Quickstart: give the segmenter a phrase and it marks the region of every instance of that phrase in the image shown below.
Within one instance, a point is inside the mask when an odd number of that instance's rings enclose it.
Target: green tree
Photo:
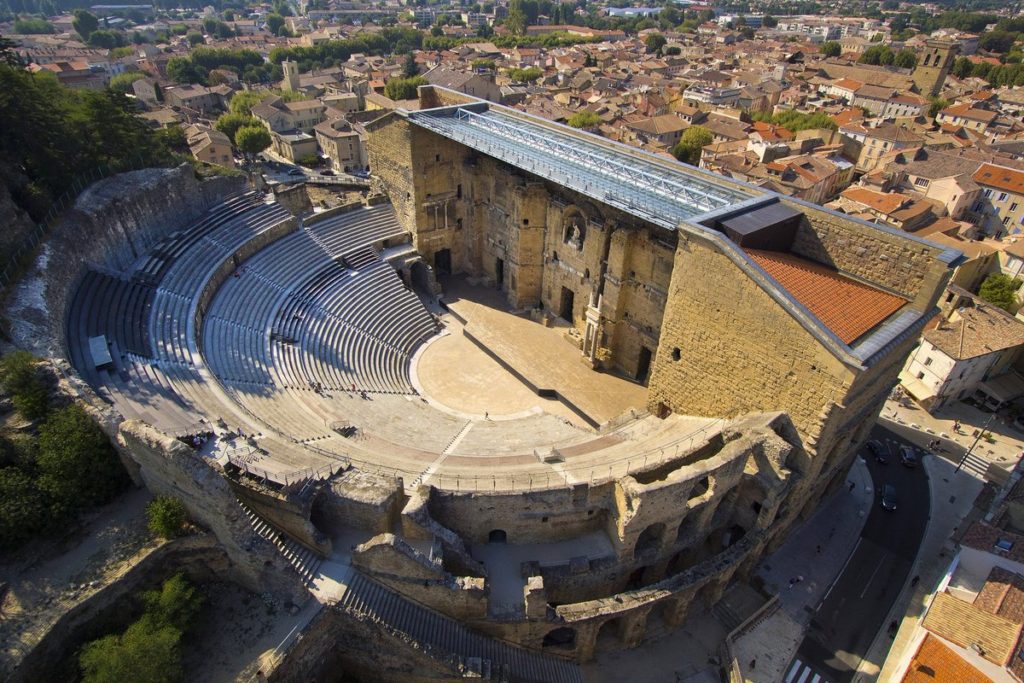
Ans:
[[[89,37],[87,42],[91,47],[111,49],[125,45],[127,41],[121,32],[108,29],[100,29],[92,32]]]
[[[131,71],[118,74],[111,78],[108,87],[112,90],[124,93],[132,92],[132,85],[135,81],[146,78],[147,74],[137,71]]]
[[[48,513],[46,499],[28,474],[16,467],[3,467],[0,471],[0,549],[11,549],[26,541],[45,526]]]
[[[424,78],[420,76],[409,78],[393,78],[387,81],[385,85],[385,95],[392,100],[400,100],[413,99],[417,97],[417,88],[422,85],[427,85],[428,81]]]
[[[1017,38],[1017,34],[1006,31],[997,30],[984,33],[979,40],[978,45],[979,48],[990,52],[1003,53],[1010,50]]]
[[[494,31],[493,27],[489,24],[485,22],[479,25],[476,32],[476,35],[481,38],[488,38],[493,37]]]
[[[13,29],[14,33],[27,35],[36,34],[51,34],[55,32],[53,24],[43,18],[25,17],[23,18],[18,18],[14,23]]]
[[[266,24],[269,31],[275,35],[279,35],[281,29],[284,28],[285,22],[284,17],[279,14],[272,14],[267,14],[266,20]]]
[[[239,113],[229,112],[220,116],[214,124],[215,128],[229,137],[234,145],[235,141],[235,135],[238,129],[247,126],[260,126],[259,122],[254,118],[245,114]]]
[[[588,110],[582,110],[571,115],[567,120],[567,125],[580,129],[592,128],[600,125],[601,121],[600,117],[595,112]]]
[[[894,58],[893,65],[901,68],[912,69],[917,65],[917,58],[915,54],[912,50],[904,48],[897,53]]]
[[[403,77],[410,78],[417,76],[419,73],[419,69],[414,55],[411,51],[406,55],[403,67]]]
[[[657,53],[664,47],[667,42],[665,36],[659,33],[652,33],[647,35],[644,41],[647,51],[651,53]]]
[[[1011,313],[1017,309],[1017,301],[1016,292],[1020,286],[1021,281],[1002,273],[992,273],[985,278],[979,289],[979,296],[986,301]]]
[[[515,82],[522,83],[526,83],[535,81],[543,75],[543,71],[538,67],[530,67],[525,69],[510,69],[507,73],[510,79]]]
[[[197,31],[191,31],[186,34],[186,37],[189,43],[193,47],[204,43],[205,39],[202,33]]]
[[[77,34],[81,37],[83,41],[88,41],[91,34],[98,28],[99,24],[98,18],[86,10],[78,9],[74,11],[72,26]]]
[[[172,538],[180,534],[186,520],[186,510],[180,499],[170,496],[157,496],[147,505],[146,510],[148,525],[151,532],[164,538]]]
[[[87,507],[106,503],[124,488],[128,482],[126,474],[114,450],[106,436],[79,405],[73,404],[52,413],[39,428],[38,448],[39,487],[58,501],[75,506]]]
[[[166,72],[169,79],[179,84],[186,84],[197,83],[202,80],[200,74],[189,57],[173,57],[167,61]]]
[[[950,101],[937,96],[929,97],[930,104],[928,110],[928,116],[932,118],[936,117],[938,113],[950,105]]]
[[[181,631],[170,625],[156,628],[147,620],[143,619],[131,625],[124,634],[107,636],[84,646],[79,659],[83,683],[120,683],[124,681],[145,681],[149,683],[178,683],[184,679],[180,649]]]
[[[713,135],[706,127],[698,125],[692,125],[684,131],[679,141],[672,150],[672,154],[679,160],[695,166],[699,164],[702,148],[713,141]]]
[[[46,416],[50,403],[50,384],[41,370],[37,359],[27,352],[18,350],[9,353],[0,360],[0,381],[11,395],[14,406],[26,419],[35,420]]]
[[[518,9],[511,9],[504,21],[504,25],[512,35],[520,36],[525,34],[527,25],[526,17],[522,11]]]
[[[951,71],[956,77],[961,79],[969,77],[971,75],[973,68],[972,62],[966,57],[959,57],[954,63]]]
[[[237,129],[235,133],[235,139],[236,145],[241,152],[249,157],[253,157],[268,148],[271,144],[271,138],[269,133],[266,128],[260,125],[247,125]]]
[[[820,53],[825,57],[836,57],[840,55],[842,51],[841,45],[835,41],[828,41],[821,44],[820,49]]]
[[[182,631],[187,630],[203,606],[203,596],[180,572],[165,580],[159,590],[146,591],[143,595],[143,602],[145,606],[145,617],[158,626],[170,626]]]

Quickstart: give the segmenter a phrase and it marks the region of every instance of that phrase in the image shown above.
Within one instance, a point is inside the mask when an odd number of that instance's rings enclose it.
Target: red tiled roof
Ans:
[[[991,679],[983,674],[942,643],[938,638],[928,634],[910,663],[901,683],[937,683],[941,681],[955,681],[959,683],[992,683]]]
[[[996,188],[1024,195],[1024,172],[1014,170],[986,163],[981,166],[975,173],[973,177],[976,182],[982,185]]]
[[[907,301],[902,298],[851,279],[830,268],[788,253],[750,249],[745,252],[798,301],[809,310],[830,330],[846,344],[852,343],[901,308]]]

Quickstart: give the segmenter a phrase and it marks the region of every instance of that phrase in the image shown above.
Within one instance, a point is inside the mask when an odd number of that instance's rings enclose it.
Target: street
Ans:
[[[878,426],[872,432],[871,438],[882,443],[888,453],[887,464],[878,463],[867,447],[861,451],[872,477],[874,500],[860,538],[840,575],[815,611],[807,633],[787,671],[785,683],[849,683],[879,630],[886,628],[885,619],[906,581],[927,526],[930,504],[927,476],[922,464],[912,469],[900,464],[899,445],[914,445],[893,430]],[[880,503],[883,488],[887,483],[895,487],[898,501],[896,511],[883,510]]]

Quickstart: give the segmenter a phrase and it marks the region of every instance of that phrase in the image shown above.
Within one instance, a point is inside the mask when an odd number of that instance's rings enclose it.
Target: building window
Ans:
[[[920,372],[916,375],[919,380],[923,380],[925,377],[925,376],[924,372]]]
[[[1001,192],[998,197],[998,201],[1003,202],[1007,200],[1009,195],[1005,192]]]
[[[992,189],[988,188],[986,188],[983,193],[986,198],[990,198],[992,195]]]
[[[1009,224],[1010,218],[1011,217],[1007,216],[1002,219],[1002,225],[1005,226]]]
[[[1014,202],[1015,203],[1011,203],[1009,211],[1014,212],[1018,209],[1018,203]]]
[[[929,366],[932,362],[933,358],[929,357],[924,361],[924,365],[927,366]]]
[[[930,183],[928,179],[919,177],[914,180],[914,184],[919,187],[928,187]]]

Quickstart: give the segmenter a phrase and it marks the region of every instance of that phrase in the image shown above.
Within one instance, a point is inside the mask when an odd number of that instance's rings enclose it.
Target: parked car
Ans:
[[[369,172],[360,170],[357,170],[350,173],[353,176],[364,179],[369,178]]]
[[[883,444],[878,441],[873,440],[868,442],[867,443],[867,447],[873,456],[875,460],[881,464],[887,464],[887,453]]]
[[[301,169],[297,168],[291,168],[287,173],[287,175],[292,176],[303,175],[304,173]]]
[[[901,464],[909,468],[915,468],[918,466],[919,460],[918,454],[911,447],[904,445],[900,445],[900,458]]]
[[[888,511],[895,511],[897,507],[897,495],[895,486],[891,484],[885,484],[881,496],[881,507]]]
[[[333,170],[327,169],[329,170],[325,170],[321,171],[321,175],[328,176],[332,176],[336,174]]]

